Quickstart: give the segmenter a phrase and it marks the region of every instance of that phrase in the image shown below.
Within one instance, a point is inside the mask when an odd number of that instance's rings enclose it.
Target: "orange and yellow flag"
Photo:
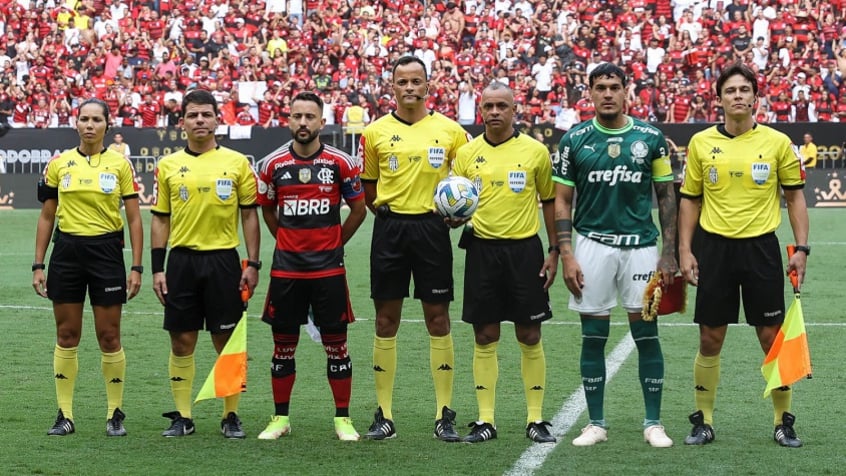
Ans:
[[[794,271],[790,277],[794,290],[794,301],[786,314],[785,319],[761,367],[761,371],[767,383],[763,397],[767,398],[773,389],[792,384],[805,377],[811,378],[812,372],[809,349],[797,279]],[[793,255],[792,244],[788,249],[788,256]]]
[[[246,390],[247,366],[247,319],[244,315],[238,323],[215,363],[204,384],[195,399],[195,403],[202,400],[230,396]]]

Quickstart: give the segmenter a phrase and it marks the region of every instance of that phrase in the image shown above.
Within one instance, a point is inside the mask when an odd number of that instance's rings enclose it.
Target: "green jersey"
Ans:
[[[637,247],[654,246],[657,242],[658,232],[652,217],[653,182],[673,181],[666,140],[658,128],[634,118],[628,118],[627,125],[620,129],[606,129],[594,119],[577,124],[560,140],[559,157],[553,168],[553,181],[576,189],[573,228],[581,235],[614,247]]]

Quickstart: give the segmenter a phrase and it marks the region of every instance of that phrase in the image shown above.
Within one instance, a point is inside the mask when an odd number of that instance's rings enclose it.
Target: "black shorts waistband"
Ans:
[[[377,215],[381,218],[387,218],[407,220],[422,220],[436,218],[440,218],[440,215],[433,212],[429,212],[417,214],[403,214],[394,212],[387,209],[381,209],[381,208],[377,210]]]
[[[185,247],[175,247],[170,250],[172,254],[173,253],[191,255],[204,255],[227,254],[237,250],[235,248],[227,249],[205,250],[196,250]]]
[[[759,240],[767,240],[771,239],[775,236],[775,232],[770,232],[760,235],[752,237],[744,238],[732,238],[728,237],[715,233],[709,232],[703,229],[701,231],[704,237],[710,240],[715,241],[723,241],[729,243],[736,243],[751,242]]]
[[[513,239],[496,239],[480,238],[474,236],[474,240],[479,243],[485,245],[493,245],[500,246],[507,245],[505,246],[511,245],[515,246],[525,244],[535,240],[539,240],[539,236],[533,236],[525,238]]]
[[[66,233],[56,228],[56,237],[65,240],[85,241],[89,242],[104,241],[108,241],[116,239],[122,240],[124,235],[122,230],[120,231],[112,232],[100,235],[88,236],[77,235]]]

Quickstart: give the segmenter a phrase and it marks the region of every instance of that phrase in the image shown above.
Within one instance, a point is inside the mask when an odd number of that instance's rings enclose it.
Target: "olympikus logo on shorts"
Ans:
[[[626,165],[618,165],[612,170],[603,170],[591,171],[588,175],[588,181],[593,183],[602,182],[608,183],[611,186],[615,186],[618,182],[641,183],[643,175],[643,172],[639,171],[630,171]]]
[[[115,286],[117,287],[107,287],[103,290],[106,292],[110,292],[119,291],[122,289],[120,286]]]
[[[445,288],[441,289],[433,289],[431,290],[432,294],[446,294],[450,291],[449,290],[448,288]]]
[[[529,316],[530,321],[531,320],[535,320],[543,318],[545,315],[545,313],[540,313],[538,314],[537,314]]]

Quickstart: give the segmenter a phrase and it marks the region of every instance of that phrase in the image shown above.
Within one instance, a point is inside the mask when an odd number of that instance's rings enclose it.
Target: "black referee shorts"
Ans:
[[[519,324],[529,324],[538,323],[550,319],[552,315],[548,293],[543,287],[546,278],[538,276],[544,261],[543,247],[540,238],[535,236],[530,238],[518,240],[487,240],[474,238],[467,249],[465,261],[464,298],[462,320],[472,324],[488,324],[509,321]]]
[[[414,298],[427,302],[448,302],[453,300],[454,286],[452,270],[453,260],[452,247],[448,227],[441,216],[433,213],[418,215],[402,215],[389,212],[384,216],[377,216],[374,223],[370,255],[371,298],[378,300],[394,300],[408,297],[410,280],[413,275],[414,281]]]
[[[165,307],[164,329],[177,332],[197,331],[204,328],[213,333],[231,332],[243,314],[243,304],[240,297],[240,286],[241,272],[239,256],[236,249],[205,251],[195,251],[184,248],[173,248],[169,254],[166,272],[168,290]]]
[[[718,327],[739,321],[739,311],[741,296],[747,323],[752,326],[775,325],[783,323],[785,311],[784,290],[784,271],[779,243],[775,233],[769,233],[759,237],[744,239],[731,239],[715,234],[702,231],[700,245],[696,251],[699,270],[699,282],[697,290],[694,322],[713,327]]]
[[[306,324],[308,319],[308,310],[312,308],[315,325],[325,330],[343,330],[354,318],[349,298],[348,286],[345,275],[339,275],[312,279],[271,278],[262,319],[266,323],[270,324],[275,332]]]
[[[123,304],[127,302],[126,273],[123,252],[123,232],[117,232],[91,237],[71,235],[58,231],[55,238],[47,276],[47,295],[55,303],[84,303],[87,288],[91,305],[108,306]]]

